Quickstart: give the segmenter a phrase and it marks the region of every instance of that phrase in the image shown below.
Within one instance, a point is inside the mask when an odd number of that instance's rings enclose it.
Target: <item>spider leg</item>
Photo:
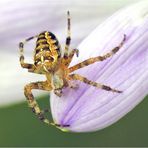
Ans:
[[[64,62],[67,67],[68,67],[72,60],[74,55],[76,54],[77,58],[79,55],[79,50],[77,49],[72,49],[72,50],[69,54],[67,59],[64,59]]]
[[[69,76],[70,80],[78,80],[85,83],[98,88],[103,89],[107,91],[110,91],[118,93],[122,93],[123,92],[112,88],[109,86],[103,85],[105,84],[97,83],[92,81],[87,79],[87,78],[77,74],[72,74],[70,75]]]
[[[71,26],[70,19],[70,13],[71,12],[67,11],[67,35],[65,47],[64,54],[64,59],[67,59],[68,57],[68,52],[71,40],[71,36],[70,27]]]
[[[126,35],[124,33],[124,37],[122,41],[118,46],[114,48],[109,52],[106,54],[102,56],[99,56],[92,58],[86,60],[73,66],[69,68],[69,71],[70,73],[76,70],[87,66],[96,62],[105,60],[106,59],[112,56],[119,51],[119,50],[123,45],[126,39]]]
[[[28,38],[24,41],[19,43],[19,47],[20,57],[20,66],[21,64],[22,68],[26,68],[32,71],[34,71],[35,67],[33,64],[25,63],[24,60],[25,59],[24,56],[24,44],[29,41],[37,37],[38,36],[35,36]]]
[[[51,85],[47,83],[47,81],[43,82],[35,82],[27,84],[24,88],[24,93],[27,99],[29,106],[32,110],[37,116],[40,120],[47,124],[55,125],[55,124],[51,122],[46,118],[45,117],[39,106],[32,93],[32,90],[35,89],[39,89],[44,90],[51,91],[52,89]]]

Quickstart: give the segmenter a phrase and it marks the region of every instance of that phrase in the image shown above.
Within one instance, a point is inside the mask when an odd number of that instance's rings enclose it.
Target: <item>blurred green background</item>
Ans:
[[[70,147],[75,146],[75,147],[79,146],[83,147],[83,146],[87,147],[100,146],[119,146],[117,147],[126,146],[132,146],[136,147],[137,146],[141,147],[144,146],[148,146],[148,97],[146,97],[137,107],[116,123],[111,126],[100,131],[95,132],[91,133],[65,133],[51,126],[47,126],[39,121],[30,110],[27,106],[28,106],[26,102],[15,105],[9,107],[5,107],[0,109],[0,146],[50,146],[55,147],[53,146],[59,147],[57,146]],[[49,96],[44,96],[38,99],[40,105],[45,108],[49,106]]]

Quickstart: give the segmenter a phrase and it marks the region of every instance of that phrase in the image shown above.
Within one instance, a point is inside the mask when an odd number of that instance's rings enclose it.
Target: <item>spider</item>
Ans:
[[[108,91],[119,93],[123,92],[122,91],[114,89],[109,86],[100,83],[94,82],[78,74],[70,74],[76,70],[84,67],[99,61],[102,61],[112,56],[119,51],[119,50],[123,45],[126,39],[126,35],[124,33],[124,37],[120,44],[109,52],[102,56],[93,57],[83,61],[71,67],[69,67],[74,55],[79,56],[79,50],[77,49],[73,49],[69,52],[69,48],[71,40],[71,34],[70,30],[71,26],[70,13],[71,12],[67,11],[67,36],[65,46],[64,54],[62,56],[61,48],[59,43],[55,35],[51,32],[45,31],[35,36],[28,38],[22,42],[19,43],[20,57],[20,64],[22,68],[27,68],[29,72],[46,75],[47,80],[45,81],[40,81],[27,84],[24,88],[24,93],[27,99],[29,106],[32,110],[37,116],[40,120],[47,124],[53,125],[57,127],[62,127],[71,126],[69,125],[60,125],[56,123],[52,122],[49,121],[44,115],[44,111],[41,110],[39,106],[32,93],[32,89],[37,89],[49,91],[53,90],[56,95],[60,97],[61,97],[62,93],[62,89],[66,87],[71,87],[70,81],[73,80],[77,80],[85,83],[92,86]],[[37,38],[34,57],[34,64],[31,64],[24,62],[24,44],[35,38]]]

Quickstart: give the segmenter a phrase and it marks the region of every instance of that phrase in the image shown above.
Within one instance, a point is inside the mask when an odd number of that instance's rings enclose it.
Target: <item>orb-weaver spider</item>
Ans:
[[[67,15],[67,23],[68,25],[66,43],[63,57],[61,53],[61,48],[59,43],[56,37],[53,33],[46,31],[43,32],[38,35],[29,38],[24,41],[19,43],[20,55],[20,63],[23,68],[27,68],[29,72],[31,72],[39,74],[44,74],[48,80],[44,81],[36,82],[27,84],[24,88],[24,93],[27,99],[28,103],[32,110],[37,116],[39,119],[48,124],[54,125],[58,127],[65,127],[70,125],[59,125],[55,123],[50,122],[44,115],[35,99],[32,93],[32,89],[37,89],[49,91],[53,90],[56,95],[60,97],[62,94],[62,89],[65,87],[71,87],[69,82],[72,80],[78,80],[83,82],[89,85],[108,91],[116,92],[117,93],[121,93],[122,91],[117,90],[110,87],[87,79],[87,78],[77,74],[70,74],[74,71],[99,61],[102,61],[114,55],[123,45],[125,41],[126,37],[126,35],[124,35],[124,37],[122,41],[117,47],[113,48],[110,52],[105,54],[106,55],[94,57],[86,60],[69,68],[69,64],[70,64],[75,53],[76,54],[78,58],[78,49],[74,49],[70,52],[69,53],[69,48],[71,40],[70,31],[70,14],[68,10]],[[34,64],[29,64],[24,62],[24,55],[23,53],[24,49],[24,44],[34,38],[37,38],[35,51],[34,60]]]

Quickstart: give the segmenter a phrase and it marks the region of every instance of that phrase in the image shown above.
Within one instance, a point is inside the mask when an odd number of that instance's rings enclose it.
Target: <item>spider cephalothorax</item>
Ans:
[[[66,42],[64,53],[62,57],[61,49],[60,45],[56,37],[53,33],[46,31],[43,32],[38,35],[29,38],[19,44],[20,52],[20,63],[23,68],[27,68],[29,72],[31,72],[39,74],[43,74],[45,75],[47,79],[46,81],[42,81],[30,83],[26,85],[24,89],[24,93],[33,112],[37,115],[39,119],[48,124],[50,124],[63,127],[66,126],[70,126],[68,125],[59,125],[55,123],[50,122],[44,115],[34,97],[32,93],[32,89],[38,89],[45,90],[49,91],[54,90],[54,93],[60,97],[62,94],[62,89],[65,87],[71,87],[70,82],[72,80],[78,80],[83,82],[89,85],[108,91],[116,92],[117,93],[121,93],[121,91],[114,89],[110,87],[87,79],[87,78],[77,74],[71,74],[72,72],[76,70],[94,63],[98,61],[102,61],[114,55],[121,48],[125,41],[126,37],[125,34],[122,41],[118,46],[114,48],[108,53],[102,56],[99,56],[88,59],[78,64],[71,67],[69,67],[69,65],[75,53],[78,57],[78,49],[74,49],[69,52],[69,48],[71,39],[70,34],[70,14],[68,10],[67,14],[68,18],[68,28]],[[34,64],[29,64],[24,62],[24,57],[23,53],[24,43],[25,43],[34,38],[37,38],[34,57]]]

